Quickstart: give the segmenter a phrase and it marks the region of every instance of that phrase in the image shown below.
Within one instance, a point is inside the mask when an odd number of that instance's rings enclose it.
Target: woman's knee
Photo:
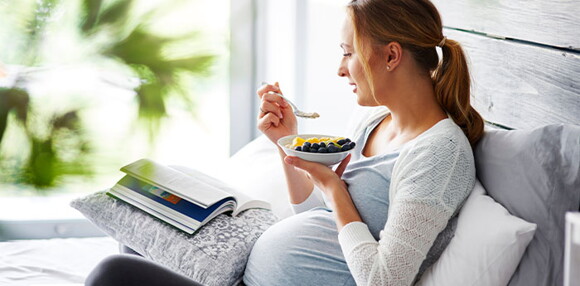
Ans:
[[[132,257],[128,255],[112,255],[102,260],[91,272],[85,281],[85,285],[89,286],[94,285],[107,286],[124,285],[123,276],[128,275],[127,271],[126,266],[131,264]]]
[[[191,279],[168,268],[148,260],[140,256],[124,254],[107,257],[101,261],[89,275],[84,284],[90,286],[96,285],[103,286],[130,286],[134,285],[183,286],[202,286]]]

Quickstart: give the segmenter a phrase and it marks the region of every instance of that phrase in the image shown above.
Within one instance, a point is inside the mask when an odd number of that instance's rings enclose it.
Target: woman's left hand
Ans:
[[[283,159],[286,163],[304,171],[314,184],[322,190],[326,195],[330,195],[326,192],[329,192],[337,187],[342,187],[346,188],[346,183],[341,178],[350,160],[351,156],[350,153],[338,166],[334,171],[330,168],[319,163],[307,161],[294,156],[287,156]]]
[[[284,162],[304,171],[314,184],[325,193],[326,197],[330,200],[336,215],[335,216],[338,232],[346,225],[352,222],[358,221],[362,221],[360,215],[349,194],[347,184],[341,178],[351,157],[350,153],[339,165],[334,171],[328,167],[318,163],[306,161],[297,157],[289,156],[285,156]]]

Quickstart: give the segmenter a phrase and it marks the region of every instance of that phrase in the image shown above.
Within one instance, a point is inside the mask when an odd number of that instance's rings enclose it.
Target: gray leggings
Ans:
[[[124,246],[120,246],[122,254],[109,256],[102,261],[94,268],[85,281],[85,285],[90,286],[94,285],[97,286],[130,286],[134,285],[161,286],[203,286],[185,276],[171,270],[161,265],[157,264],[142,257],[131,249]]]

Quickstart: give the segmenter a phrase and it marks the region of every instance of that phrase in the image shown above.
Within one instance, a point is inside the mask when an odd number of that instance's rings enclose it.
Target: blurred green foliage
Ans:
[[[197,51],[175,57],[167,52],[168,48],[183,41],[202,40],[198,32],[177,36],[162,36],[151,31],[151,22],[159,15],[156,8],[144,13],[135,13],[135,0],[106,1],[102,0],[48,0],[12,1],[0,0],[0,8],[9,9],[16,12],[11,16],[18,21],[11,33],[20,33],[20,49],[11,51],[12,63],[29,68],[44,67],[41,51],[49,24],[59,18],[53,14],[73,11],[76,4],[77,20],[73,26],[82,45],[89,46],[100,57],[117,62],[129,70],[140,80],[135,90],[138,119],[148,131],[151,141],[159,130],[160,122],[167,114],[166,104],[169,99],[176,96],[193,108],[192,98],[184,86],[183,75],[208,76],[216,55],[210,53]],[[12,86],[0,87],[0,143],[11,139],[3,136],[11,124],[22,129],[28,142],[28,157],[23,160],[0,156],[0,182],[32,185],[40,191],[57,185],[63,177],[73,175],[91,176],[92,171],[90,160],[92,141],[85,135],[79,109],[60,111],[53,114],[43,114],[32,102],[34,98],[27,86],[35,78],[24,72],[18,75]],[[175,1],[165,1],[164,7],[173,5]]]

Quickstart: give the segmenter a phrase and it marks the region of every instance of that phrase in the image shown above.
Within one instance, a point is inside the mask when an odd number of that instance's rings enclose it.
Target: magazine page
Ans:
[[[224,182],[194,169],[182,166],[171,165],[170,167],[196,179],[214,187],[230,194],[235,198],[236,202],[236,207],[232,214],[234,216],[243,211],[250,208],[263,208],[272,209],[269,203],[265,201],[255,199],[243,193],[236,190],[235,188]]]
[[[203,176],[187,175],[181,172],[148,159],[142,159],[121,168],[122,171],[149,184],[156,186],[202,207],[207,208],[219,201],[231,196],[228,192],[219,188],[214,185]]]
[[[240,213],[248,209],[252,208],[256,208],[271,209],[271,205],[267,202],[262,200],[252,199],[248,199],[250,200],[240,200],[236,209],[233,211],[232,216],[236,216]],[[245,196],[243,197],[247,198],[249,197]]]

